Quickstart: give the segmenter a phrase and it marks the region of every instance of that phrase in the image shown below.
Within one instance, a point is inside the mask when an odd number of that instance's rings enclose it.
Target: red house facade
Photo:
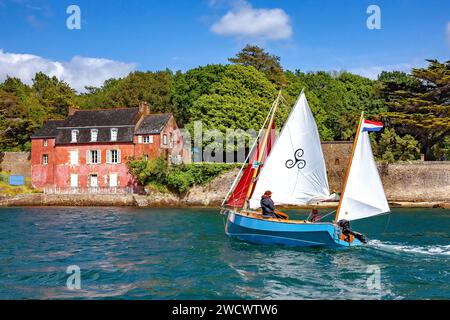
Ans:
[[[60,193],[115,193],[132,192],[136,190],[137,184],[134,178],[129,172],[126,162],[129,157],[149,159],[165,156],[171,163],[181,163],[187,156],[180,131],[172,114],[150,114],[148,106],[142,102],[138,108],[83,110],[72,109],[65,120],[51,120],[46,122],[43,127],[32,136],[31,157],[31,180],[33,187],[47,192]]]

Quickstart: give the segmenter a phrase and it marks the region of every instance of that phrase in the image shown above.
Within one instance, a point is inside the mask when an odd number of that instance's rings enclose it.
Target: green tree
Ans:
[[[450,133],[450,61],[442,63],[436,60],[427,60],[430,65],[426,68],[412,69],[412,76],[419,81],[420,85],[410,85],[402,83],[392,92],[392,82],[387,80],[384,84],[384,93],[386,91],[388,110],[384,115],[392,126],[395,126],[396,130],[401,133],[409,133],[421,142],[422,151],[425,155],[425,160],[433,160],[434,158],[432,147],[445,139]]]
[[[131,73],[126,77],[121,79],[108,79],[101,88],[87,87],[88,92],[80,96],[79,103],[83,109],[124,107],[137,107],[140,101],[144,101],[148,102],[152,113],[157,113],[172,112],[172,105],[171,100],[173,76],[169,70],[164,71],[152,72],[141,72],[139,71]]]
[[[216,129],[225,133],[228,128],[245,130],[250,129],[259,130],[265,119],[276,96],[276,90],[274,85],[260,72],[253,67],[246,67],[238,65],[228,65],[223,76],[219,82],[213,83],[208,93],[201,96],[193,103],[190,109],[190,122],[187,126],[192,130],[193,121],[201,120],[204,129]]]
[[[190,121],[190,110],[194,102],[201,96],[208,93],[211,88],[212,84],[220,82],[226,70],[226,66],[222,65],[208,65],[206,66],[200,67],[190,70],[185,73],[177,72],[174,77],[172,95],[172,99],[174,110],[174,115],[177,120],[178,125],[183,126]]]
[[[402,137],[398,135],[393,128],[386,128],[380,136],[379,141],[374,140],[375,135],[371,135],[372,143],[375,157],[379,160],[385,161],[391,163],[397,161],[407,161],[416,160],[420,158],[420,146],[418,141],[414,139],[411,135],[406,135]]]
[[[51,77],[48,76],[42,72],[37,72],[33,80],[32,91],[41,104],[47,109],[49,114],[56,116],[66,116],[68,112],[69,107],[74,105],[76,100],[76,95],[75,90],[71,88],[68,84],[63,81],[58,80],[55,76]]]
[[[346,72],[338,73],[331,73],[322,71],[305,73],[298,70],[294,72],[285,72],[288,79],[288,86],[287,90],[291,96],[303,88],[304,88],[308,99],[311,100],[310,106],[315,116],[322,139],[333,140],[349,140],[354,136],[360,112],[365,110],[367,117],[376,118],[385,108],[384,103],[379,94],[376,88],[376,82],[366,78]]]
[[[28,115],[20,98],[14,93],[7,92],[0,89],[0,150],[14,151],[29,150],[30,148],[30,134],[38,128],[35,121],[30,117]]]
[[[233,58],[228,59],[230,62],[244,66],[253,66],[259,71],[263,72],[270,81],[276,84],[280,88],[285,86],[287,81],[280,63],[280,59],[278,56],[272,55],[268,53],[263,49],[257,46],[253,45],[247,45]]]

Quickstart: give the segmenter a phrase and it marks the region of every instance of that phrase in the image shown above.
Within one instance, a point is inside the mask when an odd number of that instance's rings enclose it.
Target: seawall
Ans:
[[[235,169],[221,175],[204,186],[197,186],[191,189],[188,193],[181,195],[170,193],[163,193],[146,188],[148,195],[101,195],[97,194],[81,195],[34,194],[11,196],[0,196],[0,206],[126,206],[149,207],[218,207],[221,203],[239,170]],[[450,208],[450,162],[423,162],[419,163],[380,165],[378,167],[388,199],[392,207],[437,207]],[[322,203],[320,207],[332,208],[337,207],[337,202]],[[338,179],[334,176],[335,184],[342,184],[344,178]]]

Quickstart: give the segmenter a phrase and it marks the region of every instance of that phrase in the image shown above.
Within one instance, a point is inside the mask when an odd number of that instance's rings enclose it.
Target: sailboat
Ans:
[[[299,96],[278,137],[275,142],[275,117],[282,97],[280,91],[246,160],[230,189],[222,204],[221,214],[226,215],[225,232],[228,237],[251,243],[271,245],[344,247],[359,246],[367,241],[363,235],[349,229],[349,221],[365,218],[389,212],[389,208],[371,148],[368,132],[380,128],[379,123],[364,119],[364,113],[361,114],[339,204],[333,222],[311,222],[307,220],[291,220],[287,214],[277,211],[277,218],[266,218],[260,210],[260,196],[267,190],[272,190],[272,199],[276,205],[313,205],[330,198],[326,169],[317,126],[303,90]]]

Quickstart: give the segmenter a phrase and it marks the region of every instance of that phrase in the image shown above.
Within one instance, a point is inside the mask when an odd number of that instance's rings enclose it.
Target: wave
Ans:
[[[433,255],[437,255],[450,256],[450,245],[438,245],[420,246],[406,245],[396,244],[388,242],[383,242],[379,240],[371,240],[368,242],[368,246],[377,249],[385,251],[398,252],[396,251],[407,253],[416,254]]]

